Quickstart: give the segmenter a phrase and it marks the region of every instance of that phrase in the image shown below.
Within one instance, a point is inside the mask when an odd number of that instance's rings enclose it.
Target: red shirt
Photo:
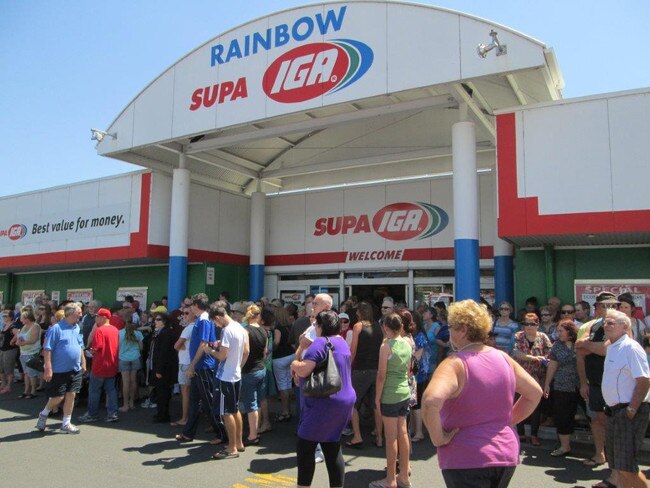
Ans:
[[[111,324],[97,327],[93,339],[92,348],[93,352],[92,369],[92,374],[99,377],[108,378],[115,376],[118,369],[119,335],[118,329]]]
[[[118,331],[124,329],[125,327],[125,323],[123,319],[118,315],[114,314],[109,320],[109,323],[115,327],[116,327]]]

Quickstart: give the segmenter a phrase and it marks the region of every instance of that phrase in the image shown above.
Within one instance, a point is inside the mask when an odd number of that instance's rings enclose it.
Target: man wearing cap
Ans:
[[[577,367],[580,383],[580,394],[587,401],[591,415],[591,428],[595,446],[595,454],[590,458],[585,460],[583,464],[594,467],[605,463],[605,435],[606,417],[604,411],[605,403],[601,389],[606,350],[604,324],[604,318],[609,308],[618,309],[619,303],[614,294],[607,292],[602,292],[597,295],[595,306],[595,319],[583,325],[584,332],[582,337],[576,341]],[[613,482],[616,476],[613,471],[610,479],[604,481]]]
[[[639,469],[638,458],[648,425],[650,409],[650,369],[645,351],[629,334],[631,323],[630,319],[625,313],[611,309],[606,312],[604,323],[605,334],[610,343],[606,353],[602,384],[602,393],[607,405],[605,412],[607,416],[607,432],[606,451],[608,463],[611,469],[618,472],[619,486],[632,487],[647,487],[647,479]]]
[[[39,415],[36,428],[41,431],[45,430],[49,413],[63,402],[63,422],[60,432],[70,434],[79,434],[79,429],[70,422],[76,394],[80,391],[83,375],[86,369],[85,358],[83,354],[83,340],[77,323],[81,316],[81,307],[73,301],[63,309],[64,316],[62,320],[48,329],[43,347],[44,365],[43,379],[47,382],[46,394],[49,399],[44,409]]]
[[[238,301],[233,304],[231,308],[232,319],[236,322],[240,323],[240,324],[244,325],[243,320],[247,310],[247,306],[246,302],[242,302]]]
[[[117,413],[118,409],[117,392],[115,384],[115,377],[117,373],[118,363],[119,331],[108,322],[112,315],[108,309],[102,308],[97,311],[95,329],[93,336],[91,349],[93,354],[93,361],[90,376],[87,413],[79,418],[79,422],[94,422],[99,420],[99,406],[102,389],[106,392],[107,402],[107,410],[106,422],[114,422],[118,420]]]

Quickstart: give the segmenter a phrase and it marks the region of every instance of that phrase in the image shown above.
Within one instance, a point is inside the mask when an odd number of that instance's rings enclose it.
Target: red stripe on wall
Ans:
[[[588,234],[623,232],[641,232],[650,230],[650,210],[573,213],[549,215],[540,215],[538,197],[518,198],[517,193],[516,123],[515,113],[497,115],[497,156],[499,204],[498,232],[500,237]]]
[[[346,262],[347,252],[344,251],[340,252],[311,253],[305,254],[279,255],[265,256],[265,266],[282,266],[297,265],[320,264],[342,263]]]

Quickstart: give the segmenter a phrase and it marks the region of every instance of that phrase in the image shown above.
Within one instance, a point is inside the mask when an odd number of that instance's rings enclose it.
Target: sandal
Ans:
[[[260,437],[259,436],[257,437],[252,439],[248,439],[248,438],[244,440],[244,446],[252,446],[259,445],[260,441]]]
[[[212,459],[217,460],[230,459],[239,457],[239,452],[231,453],[225,450],[217,452],[213,456],[212,454]]]
[[[582,463],[583,465],[589,467],[597,467],[602,465],[605,464],[605,461],[601,462],[596,461],[593,457],[583,460]]]
[[[345,446],[351,448],[358,449],[362,449],[363,447],[363,439],[362,441],[356,442],[350,442],[352,441],[345,442]]]
[[[276,416],[274,420],[277,422],[286,422],[290,421],[292,417],[291,413],[287,413],[285,414],[281,414],[277,416]]]
[[[424,436],[423,435],[421,436],[415,436],[411,438],[411,441],[412,443],[416,443],[420,442],[424,440]]]
[[[550,455],[553,457],[564,457],[568,455],[571,451],[569,450],[565,451],[561,449],[563,448],[558,448],[551,452]]]
[[[369,483],[368,488],[391,488],[389,484],[383,479],[379,480],[373,481]]]
[[[216,437],[211,440],[208,442],[212,445],[219,445],[225,443],[226,441],[219,437]]]
[[[16,398],[20,399],[24,399],[28,397],[28,394],[24,393],[20,395]]]
[[[176,435],[175,438],[178,442],[192,442],[193,440],[194,439],[185,436],[181,433]]]

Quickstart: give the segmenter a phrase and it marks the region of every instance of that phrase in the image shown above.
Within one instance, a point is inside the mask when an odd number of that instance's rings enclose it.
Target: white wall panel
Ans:
[[[479,189],[480,193],[479,206],[479,241],[481,246],[489,246],[494,245],[496,222],[495,196],[496,188],[496,182],[493,174],[484,174],[479,176]]]
[[[393,92],[411,88],[436,84],[460,79],[459,34],[459,16],[448,12],[433,10],[427,7],[414,6],[406,10],[400,4],[387,4],[387,29],[386,44],[388,79],[387,92]],[[407,35],[405,35],[405,25],[407,30]]]
[[[650,94],[646,93],[608,99],[611,157],[611,173],[613,197],[613,210],[618,211],[645,209],[650,208],[650,193],[647,186],[650,181],[650,153],[648,146],[650,135]]]
[[[220,220],[219,232],[218,251],[222,252],[238,254],[249,255],[250,251],[250,217],[251,210],[250,199],[242,196],[235,195],[225,192],[220,192],[220,202],[219,206]]]
[[[280,254],[286,254],[303,253],[305,248],[305,237],[307,224],[306,217],[306,197],[303,193],[299,195],[289,195],[282,197],[274,197],[267,200],[271,210],[270,217],[266,220],[269,231],[269,243],[267,247],[267,254],[275,255]]]
[[[171,197],[172,178],[168,176],[157,173],[152,173],[151,196],[149,227],[149,243],[157,245],[161,245],[168,246],[170,233]]]
[[[373,186],[348,189],[345,193],[345,213],[333,213],[328,216],[336,217],[344,215],[350,215],[358,218],[362,215],[367,215],[369,220],[370,227],[372,228],[372,218],[377,211],[386,205],[386,186]],[[361,251],[370,250],[385,250],[385,240],[379,236],[374,232],[366,233],[365,232],[356,234],[350,232],[344,236],[344,240],[334,250]],[[307,239],[323,239],[328,240],[332,238],[326,235],[317,238],[312,235]]]
[[[524,112],[524,159],[525,197],[539,197],[539,214],[558,214],[580,212],[595,212],[611,210],[612,203],[607,104],[606,100],[595,100],[581,103],[551,106]],[[567,199],[562,195],[570,195],[571,204],[567,205]]]
[[[146,90],[139,95],[135,102],[134,117],[133,146],[138,146],[158,141],[170,139],[172,135],[172,113],[175,70],[172,68],[162,75]]]
[[[190,194],[190,219],[188,245],[189,249],[212,250],[216,251],[219,243],[220,228],[222,224],[221,218],[220,201],[220,192],[214,191],[200,185],[192,184]]]

